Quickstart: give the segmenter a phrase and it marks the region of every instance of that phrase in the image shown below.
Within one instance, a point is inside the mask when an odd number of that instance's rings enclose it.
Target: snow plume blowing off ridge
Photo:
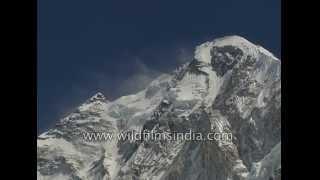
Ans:
[[[280,60],[267,50],[239,36],[228,36],[203,43],[195,48],[194,57],[191,61],[184,64],[169,74],[162,74],[140,91],[134,94],[123,96],[113,101],[107,100],[101,92],[97,94],[82,104],[73,112],[59,121],[54,127],[38,136],[37,145],[37,176],[39,180],[271,180],[281,180],[281,81],[280,74],[281,64]],[[124,132],[144,132],[148,131],[159,134],[168,133],[172,135],[189,132],[203,135],[214,134],[232,134],[232,140],[227,142],[215,140],[188,140],[179,138],[173,139],[150,140],[143,138],[137,141],[113,138],[103,141],[86,141],[80,134],[85,133],[95,133],[100,132],[118,135]]]

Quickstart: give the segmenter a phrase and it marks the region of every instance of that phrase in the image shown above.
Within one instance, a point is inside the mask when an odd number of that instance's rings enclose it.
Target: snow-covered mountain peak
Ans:
[[[255,45],[246,39],[240,36],[236,35],[230,35],[232,36],[227,36],[215,39],[213,42],[214,46],[220,46],[218,47],[227,46],[235,46],[240,48],[245,46],[248,47],[254,48],[255,46]]]
[[[266,70],[266,67],[272,67],[267,71],[270,71],[269,74],[276,74],[280,73],[280,60],[273,55],[272,53],[260,46],[252,43],[242,37],[234,35],[215,39],[211,41],[206,42],[196,47],[195,51],[194,60],[191,64],[193,70],[203,71],[203,67],[206,67],[206,69],[211,69],[221,78],[224,74],[233,69],[241,69],[244,71],[248,71],[254,69],[258,71],[262,71]]]
[[[226,36],[221,38],[214,39],[213,41],[209,41],[202,44],[196,47],[195,54],[194,58],[199,62],[206,64],[212,64],[212,59],[216,58],[212,56],[214,55],[219,56],[235,57],[234,56],[248,57],[258,58],[258,56],[263,55],[267,56],[275,60],[279,60],[279,59],[275,57],[272,53],[260,46],[255,44],[240,36],[234,35],[230,36]]]
[[[46,180],[62,179],[93,180],[126,180],[131,179],[170,180],[174,179],[197,180],[209,180],[213,178],[221,180],[266,180],[273,179],[278,180],[281,175],[280,157],[281,131],[281,81],[280,77],[281,63],[270,52],[259,46],[254,44],[239,36],[225,36],[202,44],[196,47],[194,60],[184,64],[171,73],[162,75],[155,79],[144,89],[134,94],[123,96],[113,101],[108,101],[102,93],[97,93],[82,104],[72,113],[62,120],[53,128],[38,137],[38,178]],[[138,132],[144,130],[154,130],[156,134],[165,131],[173,133],[192,131],[206,136],[209,132],[227,133],[232,135],[232,141],[227,144],[222,141],[196,141],[180,140],[150,141],[146,140],[136,141],[113,138],[105,141],[103,136],[108,134],[96,134],[96,132],[106,132],[118,136],[120,132],[132,131]],[[90,141],[91,138],[99,140],[100,136],[103,141]]]
[[[77,108],[77,111],[82,112],[82,113],[89,112],[104,111],[105,107],[110,103],[102,93],[99,92],[97,93],[87,100],[81,105]]]
[[[214,39],[213,41],[209,41],[202,44],[196,47],[195,54],[195,59],[201,62],[205,63],[210,64],[212,60],[212,52],[215,47],[215,49],[222,48],[226,48],[225,51],[227,53],[231,53],[228,51],[232,51],[234,49],[239,49],[243,52],[242,53],[255,55],[257,50],[257,48],[255,45],[244,38],[239,36],[234,35],[232,36],[227,36],[220,38]]]
[[[89,99],[89,102],[101,101],[102,102],[107,102],[107,100],[105,96],[100,92],[97,93]]]

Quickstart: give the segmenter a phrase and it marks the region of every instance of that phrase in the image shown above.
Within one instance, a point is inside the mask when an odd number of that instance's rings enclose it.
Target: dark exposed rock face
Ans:
[[[243,53],[241,49],[233,46],[225,46],[221,47],[213,47],[210,53],[211,53],[211,62],[212,66],[215,71],[219,76],[223,76],[228,70],[232,69],[235,64],[243,57]]]

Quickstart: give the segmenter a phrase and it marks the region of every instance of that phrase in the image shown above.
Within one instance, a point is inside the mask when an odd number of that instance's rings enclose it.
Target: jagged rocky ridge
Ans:
[[[240,36],[228,36],[204,43],[196,47],[194,59],[180,67],[174,73],[161,75],[143,90],[135,94],[121,97],[110,103],[100,92],[76,109],[77,110],[61,120],[56,126],[38,137],[37,153],[38,179],[43,180],[65,179],[80,180],[272,180],[279,180],[281,176],[281,81],[280,74],[281,62],[269,52],[263,48],[253,44]],[[196,132],[207,133],[212,131],[232,133],[233,137],[232,142],[227,143],[218,141],[145,141],[133,142],[114,139],[110,141],[92,142],[84,141],[79,132],[112,132],[116,134],[124,130],[132,130],[139,131],[143,129],[151,129],[157,132],[167,131],[172,132],[185,132],[189,130]]]

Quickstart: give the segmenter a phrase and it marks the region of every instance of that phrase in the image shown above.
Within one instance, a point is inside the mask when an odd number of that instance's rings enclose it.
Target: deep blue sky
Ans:
[[[169,1],[161,0],[38,0],[38,129],[40,133],[53,126],[56,121],[71,111],[77,106],[98,91],[102,92],[111,100],[125,94],[134,92],[143,87],[153,78],[161,73],[170,71],[192,55],[194,46],[206,41],[222,36],[235,34],[240,35],[255,43],[259,44],[273,52],[276,56],[280,57],[280,0],[222,0],[200,1],[173,0]]]

